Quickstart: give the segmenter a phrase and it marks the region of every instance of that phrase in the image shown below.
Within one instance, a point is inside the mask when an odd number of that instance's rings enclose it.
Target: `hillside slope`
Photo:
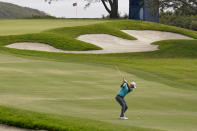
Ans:
[[[25,7],[22,7],[14,4],[2,2],[0,2],[0,18],[21,18],[28,17],[32,17],[32,15],[36,15],[43,16],[47,14],[38,10]]]

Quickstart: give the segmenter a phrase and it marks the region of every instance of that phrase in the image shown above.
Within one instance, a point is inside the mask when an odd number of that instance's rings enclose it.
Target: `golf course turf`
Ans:
[[[125,131],[143,131],[156,130],[183,131],[187,130],[192,131],[197,128],[197,108],[196,104],[197,98],[197,84],[196,80],[197,76],[197,55],[196,51],[197,47],[197,40],[166,40],[153,43],[159,45],[159,50],[150,52],[94,55],[92,54],[68,54],[21,50],[5,48],[5,45],[17,42],[42,42],[63,50],[87,50],[91,48],[82,48],[89,45],[93,49],[100,48],[88,43],[75,40],[76,37],[83,34],[98,34],[100,33],[109,34],[127,39],[134,40],[135,38],[119,31],[123,29],[142,29],[176,32],[197,39],[197,32],[170,26],[146,22],[123,20],[115,20],[109,22],[90,25],[70,27],[66,27],[54,29],[46,28],[45,32],[32,32],[33,34],[13,35],[0,37],[0,82],[0,119],[0,123],[26,128],[37,129],[75,131],[114,131],[118,130]],[[117,119],[120,112],[120,107],[114,98],[119,88],[121,80],[119,74],[113,66],[118,65],[127,79],[136,81],[137,85],[137,89],[125,98],[130,108],[126,114],[129,119],[128,121],[121,121]],[[60,39],[71,42],[66,47]],[[56,45],[57,41],[61,45]],[[76,46],[71,46],[74,42]]]

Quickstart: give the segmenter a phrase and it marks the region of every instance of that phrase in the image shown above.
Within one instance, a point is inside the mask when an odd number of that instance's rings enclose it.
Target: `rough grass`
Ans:
[[[197,32],[195,31],[190,30],[186,29],[173,26],[169,26],[161,24],[153,23],[151,22],[137,21],[132,20],[134,21],[126,20],[128,21],[123,20],[119,21],[106,23],[103,23],[112,27],[117,27],[119,29],[123,29],[140,30],[153,30],[164,31],[177,33],[192,37],[193,38],[197,39]]]
[[[68,116],[56,115],[43,113],[39,113],[25,110],[20,110],[12,108],[4,107],[0,106],[0,120],[2,124],[5,124],[18,127],[32,129],[43,129],[51,131],[114,131],[118,130],[125,131],[160,131],[158,130],[151,129],[145,128],[134,127],[124,126],[120,126],[103,122],[91,120],[83,118],[74,117]]]
[[[52,46],[58,49],[67,50],[83,51],[88,50],[96,50],[103,49],[95,45],[85,42],[70,38],[71,37],[60,35],[61,34],[49,33],[40,33],[38,34],[30,34],[26,35],[10,36],[6,36],[0,37],[0,43],[1,45],[5,45],[13,43],[22,42],[35,42],[44,43]]]
[[[121,30],[116,27],[118,26],[112,26],[113,22],[112,23],[106,24],[105,23],[101,24],[97,24],[85,26],[68,27],[50,30],[46,31],[47,32],[51,32],[65,35],[70,37],[75,38],[81,35],[86,34],[108,34],[119,37],[130,40],[136,40],[136,38],[129,35],[125,33],[120,31]]]

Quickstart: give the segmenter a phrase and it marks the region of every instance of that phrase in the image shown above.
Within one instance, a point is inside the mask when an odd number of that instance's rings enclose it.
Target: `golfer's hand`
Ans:
[[[123,82],[126,83],[127,83],[126,79],[123,78]]]

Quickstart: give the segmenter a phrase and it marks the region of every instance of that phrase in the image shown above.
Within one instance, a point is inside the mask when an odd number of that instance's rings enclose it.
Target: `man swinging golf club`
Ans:
[[[128,118],[124,116],[124,114],[128,108],[128,107],[125,100],[124,99],[125,96],[132,91],[133,91],[133,88],[136,88],[136,84],[135,82],[131,82],[129,85],[128,83],[123,77],[123,81],[120,87],[121,87],[121,88],[116,97],[116,99],[121,106],[122,107],[120,117],[121,120],[127,120]]]

